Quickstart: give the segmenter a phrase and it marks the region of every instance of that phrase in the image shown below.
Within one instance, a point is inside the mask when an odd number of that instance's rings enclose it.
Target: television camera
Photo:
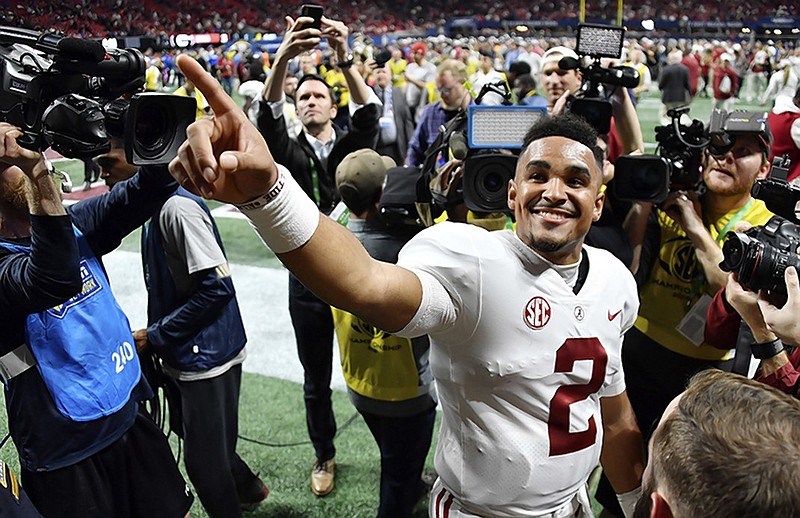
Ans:
[[[475,102],[441,128],[439,135],[429,149],[421,169],[421,176],[417,186],[417,201],[426,204],[433,204],[440,209],[463,202],[469,210],[481,213],[509,212],[507,204],[507,183],[514,177],[518,153],[528,129],[537,121],[546,116],[546,108],[515,105],[510,105],[510,93],[505,83],[484,85]],[[438,189],[430,187],[441,167],[451,159],[461,160],[463,169],[460,185],[454,185],[449,196],[444,196]],[[502,97],[502,104],[480,105],[485,96],[490,95]]]
[[[127,161],[135,165],[165,164],[175,157],[179,146],[185,139],[186,128],[195,118],[195,99],[158,93],[136,93],[143,87],[146,64],[144,56],[136,49],[106,49],[96,41],[62,37],[56,34],[3,26],[0,30],[0,119],[20,128],[23,134],[17,141],[25,148],[39,150],[49,147],[70,158],[91,158],[110,150],[109,138],[113,136],[124,141]]]
[[[615,196],[621,200],[660,203],[665,200],[669,192],[680,190],[693,191],[701,193],[704,189],[702,182],[703,154],[705,150],[714,155],[724,155],[734,144],[738,134],[756,134],[767,146],[771,138],[766,120],[767,112],[757,112],[713,110],[707,130],[701,121],[694,119],[687,125],[682,123],[680,119],[690,111],[687,106],[669,110],[670,124],[655,128],[658,146],[656,155],[628,155],[619,157],[616,162],[613,186]]]
[[[612,111],[612,103],[607,99],[608,92],[602,92],[602,85],[612,85],[616,87],[635,88],[639,83],[639,72],[633,68],[621,65],[606,68],[601,65],[602,58],[619,59],[622,53],[625,29],[621,27],[593,24],[581,24],[578,29],[576,49],[579,59],[567,56],[560,59],[558,65],[563,70],[580,70],[582,75],[582,84],[578,93],[568,101],[567,110],[582,117],[600,134],[609,134]],[[583,64],[589,60],[588,66]]]

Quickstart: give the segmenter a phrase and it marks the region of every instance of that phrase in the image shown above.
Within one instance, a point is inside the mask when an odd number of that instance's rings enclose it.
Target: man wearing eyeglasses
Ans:
[[[435,84],[440,100],[427,106],[417,125],[410,142],[406,159],[406,166],[419,166],[423,163],[427,150],[437,137],[439,128],[451,120],[462,110],[466,109],[472,99],[465,85],[467,78],[466,66],[462,62],[452,59],[447,59],[438,66]]]

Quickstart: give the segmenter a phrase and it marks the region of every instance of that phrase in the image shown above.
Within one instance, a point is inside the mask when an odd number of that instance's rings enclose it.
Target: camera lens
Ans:
[[[507,189],[509,181],[514,177],[516,162],[516,156],[504,154],[491,153],[469,157],[464,163],[463,184],[464,202],[470,210],[482,212],[502,212],[508,210],[507,201]]]
[[[724,259],[720,266],[723,271],[738,273],[743,263],[746,249],[746,245],[743,239],[743,235],[738,233],[730,233],[722,248]]]
[[[130,151],[129,160],[133,165],[168,164],[177,154],[178,149],[186,137],[186,129],[195,119],[197,105],[194,98],[167,94],[143,93],[134,96],[131,100],[125,118],[125,129],[126,155]]]
[[[143,157],[152,157],[157,156],[163,152],[164,146],[172,140],[173,123],[172,123],[168,107],[162,105],[155,107],[160,109],[152,109],[140,114],[136,121],[134,132],[138,150]]]
[[[501,190],[501,189],[505,190],[506,185],[504,179],[502,175],[496,171],[488,171],[483,178],[482,184],[484,188],[487,192],[494,193]]]

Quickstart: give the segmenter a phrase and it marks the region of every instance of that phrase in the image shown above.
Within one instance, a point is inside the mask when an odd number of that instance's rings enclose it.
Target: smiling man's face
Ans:
[[[509,182],[509,207],[514,213],[517,222],[516,231],[521,240],[544,257],[557,264],[570,264],[578,261],[584,239],[592,223],[599,219],[602,210],[604,195],[599,191],[602,184],[602,172],[591,150],[583,144],[561,136],[550,136],[532,142],[518,159],[515,178]]]

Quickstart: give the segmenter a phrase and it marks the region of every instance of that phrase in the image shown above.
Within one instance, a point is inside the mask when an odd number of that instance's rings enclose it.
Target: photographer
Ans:
[[[236,451],[239,416],[238,406],[243,363],[246,356],[246,336],[228,263],[216,223],[203,200],[180,187],[156,212],[143,230],[142,257],[145,284],[148,292],[148,327],[133,332],[137,350],[153,370],[144,372],[151,383],[165,388],[170,420],[178,429],[174,430],[183,440],[183,456],[187,474],[208,516],[231,518],[241,516],[242,510],[252,510],[268,497],[269,490]],[[138,169],[127,163],[121,143],[112,138],[112,150],[96,159],[109,187],[132,176]]]
[[[0,346],[0,363],[6,388],[6,405],[10,432],[19,453],[23,483],[32,501],[45,517],[183,517],[193,502],[165,437],[152,421],[137,412],[138,402],[153,396],[142,376],[129,323],[112,294],[100,258],[120,245],[122,238],[142,224],[177,187],[163,167],[146,167],[111,193],[79,202],[65,211],[46,162],[40,154],[20,147],[16,141],[23,133],[8,124],[0,123],[0,160],[8,165],[0,175],[0,316],[4,331]]]
[[[341,22],[322,17],[322,30],[303,26],[314,21],[309,17],[301,17],[295,20],[287,16],[287,29],[282,43],[276,54],[272,70],[266,82],[258,122],[258,128],[274,154],[275,161],[287,167],[308,197],[312,199],[323,213],[329,214],[339,200],[335,185],[334,173],[339,162],[351,151],[375,146],[379,134],[380,102],[352,65],[353,57],[347,44],[348,28]],[[308,430],[317,457],[311,475],[311,491],[318,496],[328,495],[334,486],[334,438],[336,427],[331,401],[330,385],[333,359],[333,325],[330,307],[305,288],[294,276],[290,275],[289,308],[297,342],[298,353],[305,372],[304,389]],[[317,47],[324,37],[334,51],[350,92],[351,130],[345,132],[332,123],[337,111],[330,86],[318,75],[305,75],[300,79],[296,92],[296,110],[303,127],[296,140],[290,138],[283,110],[284,99],[283,86],[289,61],[304,52]]]
[[[728,276],[718,267],[722,259],[721,243],[737,221],[747,221],[754,225],[764,224],[772,215],[762,201],[752,198],[750,191],[755,181],[769,172],[768,155],[772,138],[767,127],[756,126],[751,130],[728,134],[732,144],[728,150],[710,146],[703,152],[702,177],[706,190],[704,194],[681,190],[671,192],[664,203],[654,210],[651,203],[640,203],[626,223],[634,249],[641,248],[640,260],[632,267],[640,287],[641,306],[635,326],[626,335],[623,350],[623,361],[632,404],[643,430],[648,430],[673,398],[682,391],[688,378],[695,372],[711,367],[730,370],[734,351],[722,351],[704,342],[702,325],[712,294],[725,285]]]
[[[345,311],[334,308],[334,319],[342,362],[342,369],[351,401],[363,418],[374,438],[381,454],[380,500],[377,518],[409,518],[415,506],[428,490],[421,477],[432,439],[437,399],[429,362],[429,340],[427,335],[411,339],[393,335]],[[378,205],[388,169],[396,166],[391,158],[380,155],[373,150],[363,149],[347,155],[336,170],[337,187],[350,213],[347,227],[364,246],[370,256],[381,261],[396,263],[399,251],[421,228],[408,225],[390,226],[381,219]]]

